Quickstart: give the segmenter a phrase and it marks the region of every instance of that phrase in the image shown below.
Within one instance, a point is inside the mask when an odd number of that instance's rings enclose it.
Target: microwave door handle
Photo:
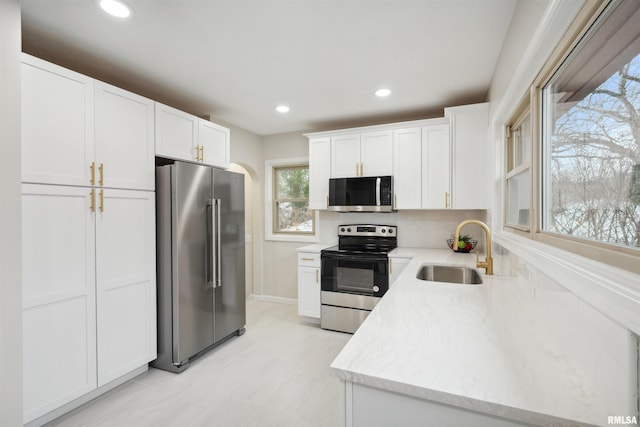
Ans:
[[[378,177],[376,179],[376,205],[379,206],[381,205],[381,179],[382,178]]]

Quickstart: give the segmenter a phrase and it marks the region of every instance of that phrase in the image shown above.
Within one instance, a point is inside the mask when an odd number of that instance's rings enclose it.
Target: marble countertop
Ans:
[[[480,269],[484,283],[480,285],[465,285],[424,281],[414,278],[422,263],[475,266],[475,254],[457,254],[445,249],[400,250],[395,255],[414,257],[393,285],[330,366],[335,375],[345,380],[454,406],[537,425],[591,425],[604,423],[611,414],[600,402],[604,401],[572,367],[568,360],[540,335],[534,332],[537,320],[520,314],[515,287],[509,277],[488,276]]]
[[[312,244],[297,248],[297,252],[307,252],[320,253],[320,251],[324,249],[335,245],[336,244],[320,243],[315,243],[317,244]]]

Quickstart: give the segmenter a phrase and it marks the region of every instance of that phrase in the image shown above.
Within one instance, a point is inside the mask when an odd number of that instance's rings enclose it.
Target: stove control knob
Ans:
[[[380,290],[378,286],[373,286],[373,291],[375,292],[379,292],[379,290]]]
[[[386,229],[383,228],[381,231],[383,234],[386,233]]]
[[[344,232],[345,230],[344,226],[343,228],[342,226],[340,229],[341,232]]]
[[[351,232],[351,228],[347,228],[347,232]]]
[[[391,229],[388,230],[389,234],[393,234],[393,229],[389,228]]]

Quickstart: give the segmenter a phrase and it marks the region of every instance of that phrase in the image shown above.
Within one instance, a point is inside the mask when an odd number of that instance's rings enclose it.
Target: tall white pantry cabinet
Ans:
[[[150,100],[24,54],[22,68],[23,272],[23,327],[24,423],[30,422],[145,365],[156,357],[154,103]]]

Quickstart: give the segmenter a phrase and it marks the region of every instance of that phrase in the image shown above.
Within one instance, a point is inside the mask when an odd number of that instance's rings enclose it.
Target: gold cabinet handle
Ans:
[[[316,283],[318,283],[319,279],[319,271],[320,270],[316,269]]]
[[[100,192],[99,196],[100,198],[100,204],[99,208],[100,212],[104,212],[104,190],[101,189]]]
[[[200,146],[198,145],[195,147],[196,151],[196,161],[200,161]]]
[[[201,150],[200,160],[203,162],[204,162],[204,146],[201,146],[200,150]]]
[[[301,260],[308,261],[312,261],[315,259],[313,258],[304,257],[300,259],[303,259]]]
[[[104,169],[103,163],[100,163],[99,168],[99,172],[100,176],[99,183],[100,186],[103,186],[104,182],[103,183]]]
[[[393,262],[393,258],[389,258],[389,273],[392,274],[393,272],[393,267],[392,269]]]
[[[394,198],[393,207],[394,211],[397,207],[397,195],[398,194],[394,193]]]
[[[445,208],[449,208],[450,206],[450,199],[449,192],[445,192]]]
[[[356,176],[359,176],[359,164],[360,163],[356,162]]]
[[[360,176],[364,176],[364,164],[362,163],[360,163]]]
[[[90,166],[91,173],[91,177],[90,181],[91,185],[95,185],[95,162],[92,162]]]
[[[91,189],[90,195],[91,199],[90,210],[91,212],[95,212],[95,190],[93,189]]]

